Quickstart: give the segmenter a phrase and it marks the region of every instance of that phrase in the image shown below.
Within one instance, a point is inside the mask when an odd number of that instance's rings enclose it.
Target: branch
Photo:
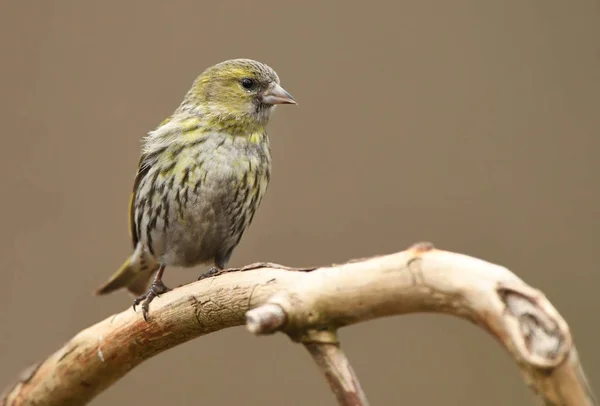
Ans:
[[[304,342],[305,346],[319,367],[323,372],[329,384],[337,399],[340,406],[368,406],[368,402],[357,378],[348,360],[337,342],[323,343],[317,340],[316,342]]]
[[[526,284],[506,268],[467,256],[434,249],[430,244],[418,244],[403,252],[312,270],[291,269],[271,264],[262,264],[224,272],[217,276],[180,287],[152,301],[149,324],[130,308],[81,331],[59,350],[37,365],[28,369],[0,399],[1,405],[84,405],[146,359],[191,339],[222,329],[245,324],[253,334],[270,334],[279,330],[305,345],[327,378],[341,405],[368,405],[358,381],[340,348],[335,332],[339,327],[380,317],[417,312],[436,312],[454,315],[471,321],[488,331],[512,355],[528,385],[547,405],[597,405],[583,372],[567,324],[542,293]]]

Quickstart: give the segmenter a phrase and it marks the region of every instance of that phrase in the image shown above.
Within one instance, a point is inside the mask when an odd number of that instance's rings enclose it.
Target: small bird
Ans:
[[[265,128],[276,105],[283,104],[297,104],[293,97],[281,87],[277,73],[267,65],[251,59],[233,59],[222,62],[207,69],[198,77],[175,112],[144,138],[142,151],[129,205],[129,229],[133,244],[133,253],[105,284],[96,291],[100,296],[124,287],[135,295],[134,308],[141,303],[144,319],[148,321],[149,304],[157,296],[169,290],[162,281],[166,266],[192,267],[201,264],[213,264],[204,276],[214,274],[226,267],[232,253],[252,220],[268,186],[271,170],[271,159],[269,142]],[[155,273],[152,283],[147,286]]]

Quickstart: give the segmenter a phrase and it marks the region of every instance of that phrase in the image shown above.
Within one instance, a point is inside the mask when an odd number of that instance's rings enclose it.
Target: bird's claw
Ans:
[[[135,298],[133,304],[133,308],[135,312],[137,306],[141,303],[142,310],[143,316],[146,322],[148,322],[148,317],[149,305],[154,298],[158,297],[162,294],[167,292],[171,289],[165,286],[163,282],[159,280],[152,283],[147,292]]]
[[[199,276],[197,280],[199,281],[216,275],[220,273],[222,270],[214,266],[210,268],[207,271]]]

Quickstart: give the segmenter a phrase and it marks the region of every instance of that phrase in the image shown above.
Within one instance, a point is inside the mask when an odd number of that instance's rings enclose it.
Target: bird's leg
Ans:
[[[133,305],[134,308],[142,302],[142,310],[144,318],[148,323],[148,317],[149,305],[155,297],[157,297],[164,293],[168,292],[170,289],[165,286],[162,280],[162,277],[165,269],[165,265],[161,265],[158,270],[155,276],[151,285],[146,293],[136,298]]]

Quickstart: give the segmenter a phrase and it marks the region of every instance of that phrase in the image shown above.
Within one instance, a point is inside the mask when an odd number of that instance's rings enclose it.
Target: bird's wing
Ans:
[[[148,172],[150,167],[147,161],[147,155],[143,154],[140,159],[138,166],[138,170],[134,181],[133,190],[130,197],[129,206],[129,229],[133,244],[134,249],[137,245],[139,240],[139,236],[137,234],[137,228],[135,224],[135,211],[134,204],[136,196],[137,191],[141,181]]]
[[[158,155],[167,148],[168,144],[153,148],[149,151],[145,151],[141,156],[139,161],[137,173],[134,181],[133,190],[130,197],[129,206],[129,229],[134,249],[137,245],[139,241],[139,236],[137,233],[137,228],[135,222],[135,204],[136,194],[142,180],[147,174],[152,165],[156,162]],[[172,117],[169,117],[161,122],[155,131],[159,133],[161,129],[165,129],[165,125],[172,121]],[[149,135],[145,138],[148,139]]]

